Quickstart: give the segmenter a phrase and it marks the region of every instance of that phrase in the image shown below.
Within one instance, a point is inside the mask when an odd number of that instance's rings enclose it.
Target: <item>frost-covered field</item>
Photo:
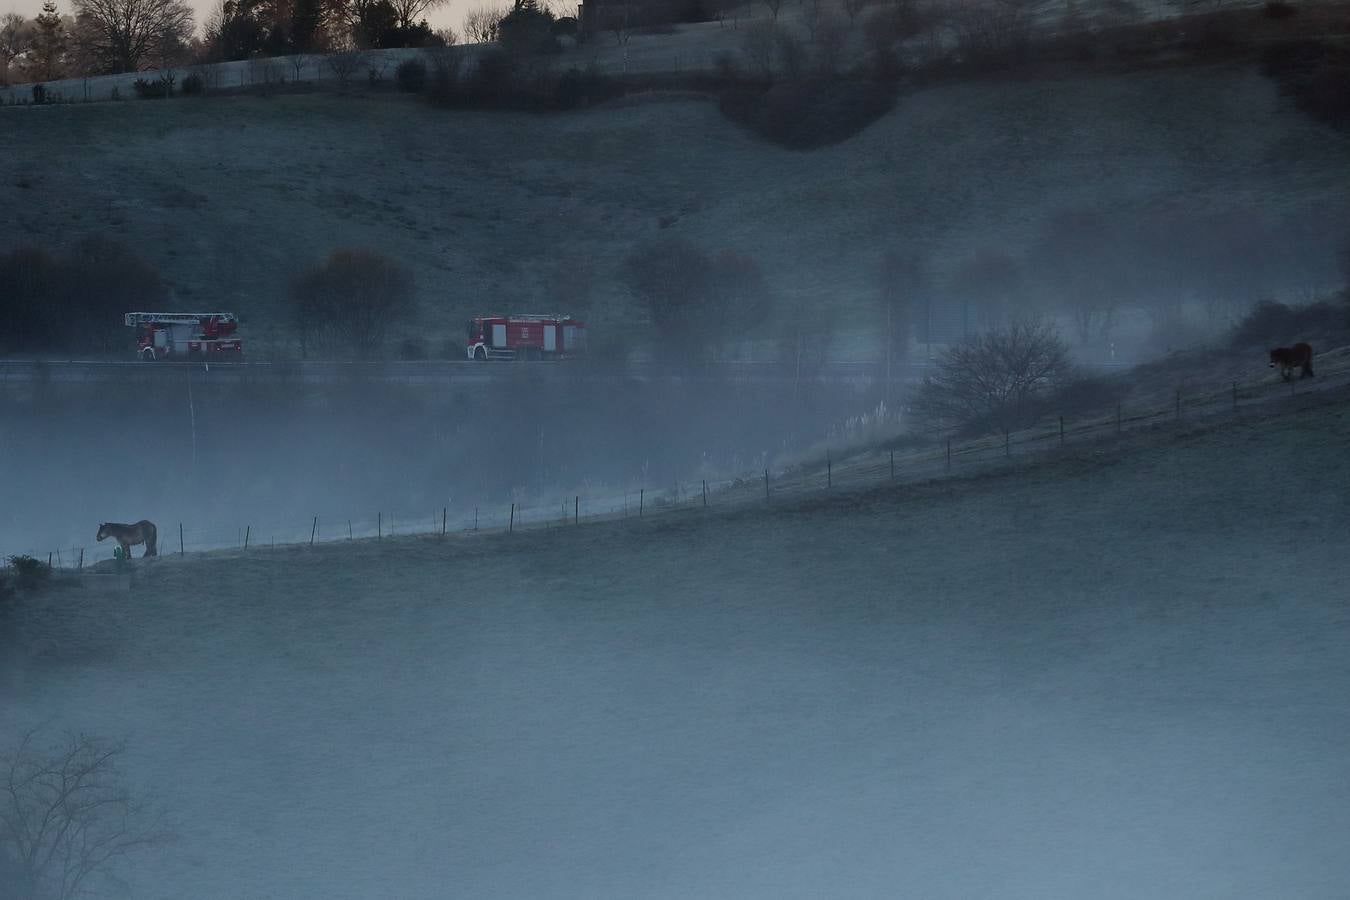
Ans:
[[[759,510],[440,541],[420,539],[140,562],[130,593],[88,589],[52,597],[25,632],[28,651],[7,646],[0,690],[0,734],[37,720],[127,739],[131,774],[176,815],[178,841],[134,860],[133,890],[139,898],[748,897],[1342,897],[1350,876],[1350,711],[1349,404],[1308,397],[1267,420],[1194,427],[1130,451],[1069,457],[1008,474]]]

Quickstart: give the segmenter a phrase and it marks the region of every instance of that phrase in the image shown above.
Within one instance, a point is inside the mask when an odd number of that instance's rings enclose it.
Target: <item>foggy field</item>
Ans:
[[[131,886],[143,898],[739,897],[1337,898],[1350,878],[1350,622],[1345,534],[1350,524],[1350,404],[1342,400],[1140,440],[1129,455],[1094,449],[1006,474],[731,513],[693,514],[523,534],[373,542],[137,562],[130,592],[93,586],[56,592],[25,610],[0,659],[0,733],[38,721],[127,739],[130,775],[175,815],[177,841],[133,859]]]
[[[717,103],[655,95],[565,115],[447,112],[409,98],[319,95],[228,97],[5,110],[0,151],[12,174],[0,182],[0,250],[33,243],[60,250],[89,235],[119,236],[167,276],[178,308],[211,306],[241,313],[250,353],[256,360],[291,351],[290,334],[274,327],[290,276],[340,246],[368,247],[410,267],[416,278],[420,318],[389,338],[419,337],[438,355],[446,338],[461,339],[465,317],[493,310],[552,311],[563,296],[581,296],[597,338],[632,348],[646,326],[621,278],[622,261],[641,240],[678,235],[713,253],[730,248],[759,262],[783,320],[804,304],[835,310],[836,356],[873,358],[861,335],[879,327],[873,306],[881,252],[900,247],[925,257],[941,280],[983,250],[1022,255],[1054,216],[1094,211],[1131,221],[1175,213],[1211,223],[1260,222],[1278,237],[1262,252],[1261,272],[1242,276],[1247,254],[1231,259],[1240,289],[1223,295],[1235,308],[1277,290],[1301,295],[1340,284],[1333,256],[1350,218],[1346,137],[1294,111],[1253,67],[1217,66],[1145,73],[946,84],[906,93],[895,109],[852,140],[805,154],[757,140],[717,112]]]

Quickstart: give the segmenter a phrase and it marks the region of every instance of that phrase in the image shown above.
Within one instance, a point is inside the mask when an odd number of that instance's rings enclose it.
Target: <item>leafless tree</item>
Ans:
[[[1044,411],[1042,399],[1072,375],[1068,349],[1049,322],[1022,319],[1003,329],[983,333],[969,342],[952,347],[943,354],[936,374],[924,380],[914,403],[915,414],[930,427],[974,433],[998,432],[1004,434],[1034,423]]]
[[[341,85],[346,85],[354,74],[361,69],[364,63],[364,53],[350,46],[344,46],[338,45],[329,50],[325,55],[325,62],[327,66]]]
[[[460,35],[451,25],[434,30],[434,35],[442,41],[444,47],[452,47],[456,45],[460,42]]]
[[[9,880],[17,882],[17,897],[63,900],[85,895],[100,873],[108,875],[119,859],[135,851],[151,847],[167,838],[158,817],[131,796],[117,768],[125,747],[84,735],[67,735],[62,742],[50,747],[40,746],[37,731],[29,731],[14,750],[0,757],[0,878],[6,865],[13,870]]]
[[[618,46],[626,46],[631,38],[634,28],[634,23],[632,11],[632,4],[627,2],[601,6],[601,27],[614,35]]]
[[[750,70],[768,81],[774,77],[778,46],[778,26],[767,22],[757,22],[751,24],[741,39],[741,49]]]
[[[772,19],[776,22],[783,6],[786,0],[763,0],[765,5],[771,13]]]
[[[159,64],[186,46],[193,34],[194,24],[192,9],[180,0],[74,0],[74,7],[81,34],[90,56],[102,70],[113,73],[138,71],[151,63]]]
[[[311,347],[350,353],[364,358],[377,351],[383,344],[387,330],[407,319],[412,311],[413,286],[411,274],[390,259],[368,250],[340,250],[331,254],[322,264],[310,267],[292,282],[290,289],[291,312],[304,351]]]
[[[429,10],[440,8],[450,1],[448,0],[389,0],[394,11],[400,28],[408,29],[413,27]]]
[[[1031,40],[1031,18],[1026,0],[959,0],[950,11],[951,22],[961,54],[968,61],[993,61],[1005,59],[1025,52]]]
[[[855,23],[858,16],[873,0],[843,0],[842,6],[849,19],[850,24]]]
[[[29,49],[32,39],[31,25],[24,17],[16,13],[11,12],[0,16],[0,84],[8,83],[9,66]]]
[[[501,20],[506,15],[506,10],[497,6],[483,6],[471,10],[466,16],[464,22],[464,31],[467,38],[474,43],[489,43],[497,40]]]

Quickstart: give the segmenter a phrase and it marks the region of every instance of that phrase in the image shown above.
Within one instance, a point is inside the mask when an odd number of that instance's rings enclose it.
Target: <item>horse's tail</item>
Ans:
[[[147,521],[146,524],[145,542],[146,546],[145,556],[157,556],[157,529],[154,523]]]

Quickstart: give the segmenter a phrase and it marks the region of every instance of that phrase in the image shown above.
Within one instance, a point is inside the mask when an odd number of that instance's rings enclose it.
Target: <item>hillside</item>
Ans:
[[[1343,392],[1263,417],[1163,433],[1121,452],[1085,452],[996,476],[738,512],[441,541],[418,539],[192,556],[137,564],[130,591],[88,583],[21,608],[0,657],[0,734],[37,722],[127,739],[131,783],[172,813],[176,840],[130,859],[129,882],[139,897],[640,897],[866,897],[905,891],[930,898],[1339,897],[1347,878],[1350,628],[1345,609],[1349,408]]]
[[[1300,115],[1252,67],[1220,66],[1139,73],[945,84],[907,92],[894,110],[851,141],[806,153],[775,148],[727,121],[711,101],[653,95],[568,114],[446,112],[394,94],[238,96],[161,103],[129,102],[2,110],[0,204],[0,250],[34,242],[61,248],[90,233],[120,235],[168,275],[182,304],[224,306],[248,315],[254,348],[266,354],[278,338],[271,328],[288,276],[339,246],[371,247],[409,264],[417,277],[421,316],[413,331],[431,336],[431,349],[460,334],[465,317],[485,309],[552,308],[560,279],[610,333],[632,334],[633,308],[619,277],[622,260],[637,241],[677,234],[713,252],[730,247],[758,259],[785,318],[801,302],[840,310],[835,326],[843,335],[867,330],[880,254],[894,246],[918,250],[942,279],[983,249],[1023,255],[1052,216],[1085,209],[1128,218],[1179,210],[1208,222],[1258,219],[1281,238],[1275,282],[1291,292],[1336,284],[1333,250],[1350,219],[1350,139]],[[837,353],[867,353],[867,346],[844,340]]]

